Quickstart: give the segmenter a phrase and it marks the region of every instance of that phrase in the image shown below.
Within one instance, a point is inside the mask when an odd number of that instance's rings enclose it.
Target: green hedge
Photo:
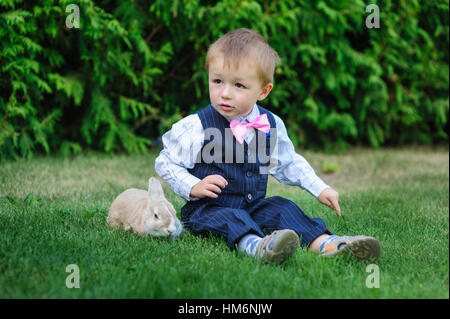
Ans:
[[[174,122],[207,104],[209,99],[204,61],[207,48],[216,39],[231,29],[246,27],[259,31],[280,54],[282,61],[276,69],[274,90],[262,104],[278,114],[285,120],[291,138],[297,146],[308,148],[366,145],[372,146],[448,142],[449,88],[448,46],[449,42],[449,1],[375,1],[380,9],[380,28],[366,28],[366,2],[357,0],[309,1],[304,0],[246,1],[227,0],[215,2],[194,0],[118,1],[36,1],[2,0],[0,6],[0,157],[30,157],[34,154],[60,152],[65,155],[79,152],[87,148],[105,151],[145,152],[155,139],[171,127]],[[66,7],[72,3],[78,4],[80,9],[80,28],[68,28]]]

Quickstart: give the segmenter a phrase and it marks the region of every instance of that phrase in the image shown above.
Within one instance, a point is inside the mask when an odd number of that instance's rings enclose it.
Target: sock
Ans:
[[[256,253],[256,249],[257,245],[262,238],[254,234],[248,234],[241,238],[241,239],[238,244],[239,249],[245,253],[254,256]]]
[[[335,240],[339,238],[339,236],[335,235],[331,235],[325,239],[320,245],[319,248],[319,252],[321,252],[321,253],[325,251],[326,247],[330,244]],[[345,247],[347,245],[342,243],[342,244],[338,245],[340,246],[335,248],[338,250],[339,250]]]

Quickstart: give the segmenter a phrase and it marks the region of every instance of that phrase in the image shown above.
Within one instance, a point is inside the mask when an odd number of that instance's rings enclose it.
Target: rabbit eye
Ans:
[[[159,219],[159,217],[155,212],[154,217],[157,219]]]

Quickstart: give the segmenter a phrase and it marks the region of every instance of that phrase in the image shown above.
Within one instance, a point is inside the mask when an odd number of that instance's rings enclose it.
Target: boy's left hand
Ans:
[[[318,200],[323,204],[328,206],[333,209],[337,212],[338,216],[341,216],[341,212],[340,207],[338,202],[339,196],[338,192],[331,188],[326,188],[326,189],[322,191],[318,197]]]

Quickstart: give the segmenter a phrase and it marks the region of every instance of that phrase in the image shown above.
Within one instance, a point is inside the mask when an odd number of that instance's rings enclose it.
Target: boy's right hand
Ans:
[[[193,186],[190,192],[190,196],[201,198],[208,197],[213,198],[217,198],[221,192],[221,188],[224,188],[228,183],[225,178],[219,175],[209,175],[199,182]]]

